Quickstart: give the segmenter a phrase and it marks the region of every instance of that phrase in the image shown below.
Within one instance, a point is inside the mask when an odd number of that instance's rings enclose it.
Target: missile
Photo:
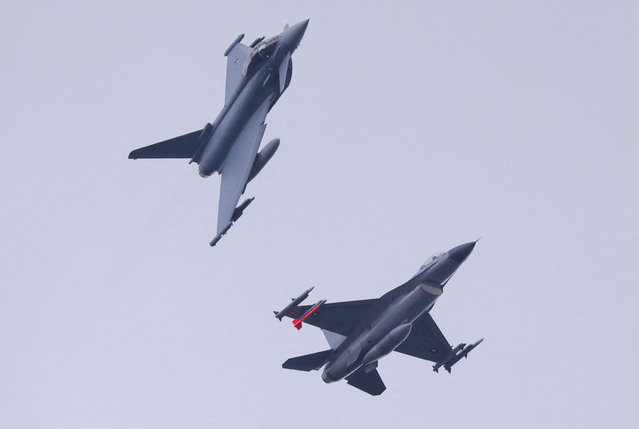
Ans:
[[[235,208],[230,221],[220,233],[210,242],[210,246],[213,247],[217,244],[222,237],[226,234],[236,220],[237,220],[241,217],[244,211],[248,206],[256,198],[252,197],[242,202],[239,206]]]
[[[327,300],[320,300],[314,305],[310,308],[299,318],[293,320],[293,324],[298,331],[302,328],[302,322],[305,320],[319,309],[326,301]]]
[[[468,355],[470,351],[477,347],[483,340],[483,338],[468,346],[464,343],[462,343],[456,347],[449,353],[447,357],[440,362],[433,366],[433,369],[436,373],[440,367],[443,366],[447,372],[451,373],[451,368],[460,360]]]
[[[265,38],[264,36],[260,37],[259,37],[252,42],[249,46],[251,48],[253,48]]]
[[[225,228],[210,242],[210,246],[213,247],[214,247],[221,238],[226,234],[233,224],[232,222],[229,222]]]
[[[224,54],[225,57],[228,56],[228,55],[235,46],[236,45],[243,39],[244,35],[242,32],[236,39],[235,39],[227,49]]]
[[[466,347],[460,355],[461,356],[467,358],[468,353],[478,346],[482,341],[483,343],[484,338],[481,338],[481,339],[477,341],[473,344]]]
[[[463,357],[460,355],[456,356],[454,356],[450,359],[448,360],[444,366],[445,369],[450,375],[452,367],[453,366]]]
[[[441,361],[437,363],[433,366],[433,371],[438,372],[439,368],[444,365],[448,363],[450,359],[454,357],[458,351],[462,350],[466,345],[465,343],[462,343],[452,349],[450,353]]]
[[[313,286],[305,291],[300,295],[296,298],[291,298],[292,302],[285,306],[280,312],[274,311],[276,317],[281,321],[288,311],[305,300],[314,288]]]
[[[242,215],[244,211],[248,206],[250,204],[251,204],[255,197],[252,197],[245,200],[237,207],[235,209],[232,216],[231,221],[232,222],[234,222],[238,220]]]

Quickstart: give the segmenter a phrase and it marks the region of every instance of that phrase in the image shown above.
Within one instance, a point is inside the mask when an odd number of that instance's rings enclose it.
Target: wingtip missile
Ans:
[[[480,344],[483,342],[484,338],[482,338],[480,339],[474,343],[464,348],[464,349],[461,355],[463,355],[463,357],[467,358],[468,354],[475,348]]]
[[[442,361],[438,362],[433,366],[433,369],[436,373],[442,365],[448,373],[451,373],[452,366],[454,366],[457,362],[463,358],[467,358],[468,354],[482,342],[483,342],[484,338],[482,338],[471,345],[467,345],[463,342],[453,349],[451,351]]]
[[[274,311],[276,317],[281,321],[284,316],[288,313],[288,311],[305,300],[314,288],[314,286],[305,291],[296,298],[292,298],[292,301],[288,304],[279,312]]]

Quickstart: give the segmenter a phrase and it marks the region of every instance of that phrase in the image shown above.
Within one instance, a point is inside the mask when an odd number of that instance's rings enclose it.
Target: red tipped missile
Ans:
[[[302,327],[302,322],[319,309],[326,301],[327,300],[320,300],[313,306],[303,314],[300,318],[296,319],[293,320],[293,324],[299,331]]]

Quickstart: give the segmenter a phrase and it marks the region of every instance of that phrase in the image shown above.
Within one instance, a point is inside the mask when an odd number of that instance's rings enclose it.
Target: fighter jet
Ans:
[[[434,362],[433,370],[437,372],[441,366],[450,373],[453,365],[481,343],[483,338],[470,345],[463,343],[453,348],[446,339],[429,313],[452,276],[473,250],[476,242],[470,242],[456,247],[443,254],[436,254],[429,257],[411,279],[377,299],[331,303],[327,304],[322,300],[313,305],[297,305],[308,296],[310,288],[275,315],[280,319],[285,316],[292,318],[294,326],[299,330],[304,322],[321,328],[330,346],[328,350],[289,359],[282,364],[283,368],[304,371],[317,370],[324,366],[322,380],[329,384],[345,378],[349,384],[371,395],[380,395],[386,388],[377,370],[378,360],[394,351]]]
[[[288,86],[292,76],[292,55],[299,45],[308,25],[308,20],[286,27],[282,33],[266,40],[262,37],[258,38],[248,46],[240,43],[244,36],[240,35],[233,41],[224,54],[227,58],[225,105],[213,123],[207,123],[203,129],[131,151],[129,159],[148,158],[188,158],[199,165],[199,175],[207,177],[216,172],[222,175],[218,212],[217,235],[209,244],[214,246],[242,214],[253,198],[246,199],[241,205],[236,206],[247,185],[262,169],[279,147],[279,139],[273,139],[258,153],[259,147],[266,127],[265,120],[267,114]]]

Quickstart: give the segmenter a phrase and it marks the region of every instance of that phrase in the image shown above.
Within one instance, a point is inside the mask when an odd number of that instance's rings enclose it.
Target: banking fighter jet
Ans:
[[[433,370],[437,372],[442,367],[450,373],[453,365],[481,343],[482,339],[470,345],[463,343],[453,348],[446,339],[429,313],[451,277],[472,251],[476,243],[470,242],[456,247],[443,254],[436,254],[427,259],[418,272],[408,281],[377,299],[331,303],[322,300],[312,305],[298,305],[312,290],[307,290],[276,315],[280,320],[286,316],[294,319],[293,324],[299,331],[304,322],[321,328],[330,346],[328,350],[288,359],[282,368],[304,371],[317,370],[325,366],[322,376],[323,381],[330,383],[346,378],[348,384],[372,395],[380,395],[386,388],[377,371],[378,360],[394,351],[434,362]]]
[[[259,147],[266,127],[265,120],[267,114],[288,86],[292,76],[292,55],[303,37],[308,24],[308,20],[286,27],[282,33],[266,40],[262,36],[247,46],[241,43],[244,35],[240,35],[233,41],[224,54],[227,58],[225,104],[215,121],[206,124],[203,129],[135,150],[129,154],[129,159],[148,158],[187,158],[199,165],[199,174],[205,178],[216,172],[222,175],[218,212],[217,235],[209,245],[214,246],[242,214],[253,198],[248,199],[236,206],[248,183],[257,175],[278,149],[280,141],[276,138],[271,141],[258,153]]]

